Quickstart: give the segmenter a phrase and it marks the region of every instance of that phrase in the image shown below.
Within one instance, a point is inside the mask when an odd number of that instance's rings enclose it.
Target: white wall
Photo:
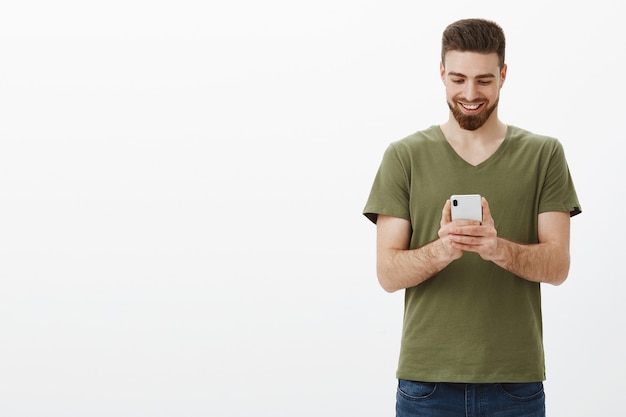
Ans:
[[[600,0],[580,6],[571,3],[432,2],[294,1],[127,1],[87,2],[64,0],[2,3],[0,15],[0,416],[35,416],[393,416],[396,364],[402,308],[402,293],[386,294],[377,284],[374,272],[374,227],[360,214],[386,144],[448,117],[443,88],[438,78],[439,45],[442,28],[460,17],[486,17],[500,22],[508,36],[508,80],[502,92],[500,115],[504,121],[559,138],[564,145],[584,212],[572,221],[572,269],[565,285],[544,288],[545,336],[548,367],[547,396],[549,416],[618,416],[621,400],[618,385],[625,371],[623,331],[625,322],[621,208],[624,203],[621,143],[626,137],[623,119],[623,24],[617,1]]]

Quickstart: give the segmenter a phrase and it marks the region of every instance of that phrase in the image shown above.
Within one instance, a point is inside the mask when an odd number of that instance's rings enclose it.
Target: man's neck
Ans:
[[[500,121],[494,113],[490,119],[486,121],[484,125],[477,129],[472,131],[461,128],[451,113],[448,121],[440,125],[442,131],[448,142],[458,144],[464,146],[481,146],[479,147],[489,146],[495,142],[501,142],[506,135],[507,129],[507,125]]]
[[[475,166],[483,162],[496,152],[504,140],[507,132],[507,125],[502,122],[496,117],[492,117],[481,127],[473,131],[468,130],[461,128],[455,118],[451,115],[449,120],[441,125],[440,128],[445,138],[458,155],[468,163]]]

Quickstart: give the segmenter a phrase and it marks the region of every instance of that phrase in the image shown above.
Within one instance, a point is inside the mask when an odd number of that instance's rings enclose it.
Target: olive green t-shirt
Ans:
[[[545,380],[540,284],[527,281],[472,253],[465,253],[462,257],[428,280],[405,291],[405,307],[400,356],[397,378],[420,381],[480,383],[541,381]],[[538,214],[551,211],[569,212],[572,217],[581,211],[561,143],[554,138],[538,135],[513,126],[508,126],[506,138],[494,154],[477,166],[470,165],[456,153],[446,140],[438,126],[433,126],[389,145],[385,152],[363,212],[375,224],[378,213],[410,220],[413,228],[409,248],[418,248],[438,238],[442,207],[452,194],[480,194],[488,200],[499,238],[530,245],[538,242]]]

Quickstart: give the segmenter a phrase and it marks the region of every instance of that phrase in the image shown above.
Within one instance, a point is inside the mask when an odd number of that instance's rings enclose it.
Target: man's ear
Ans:
[[[502,84],[503,84],[506,78],[507,71],[508,67],[507,64],[504,64],[502,68],[500,73],[501,79]]]
[[[443,62],[440,62],[440,75],[441,79],[445,86],[445,66]]]

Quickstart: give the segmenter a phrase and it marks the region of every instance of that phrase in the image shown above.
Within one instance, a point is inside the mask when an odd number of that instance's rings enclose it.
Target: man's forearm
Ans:
[[[393,292],[402,289],[413,287],[425,281],[443,269],[455,259],[445,252],[440,238],[417,249],[405,250],[407,249],[388,249],[379,253],[377,260],[377,273],[380,284],[387,292]]]
[[[545,243],[522,245],[498,237],[498,250],[497,254],[492,261],[501,267],[521,277],[530,281],[547,283],[555,285],[559,285],[565,281],[568,275],[569,271],[570,260],[569,251],[562,246],[555,243]]]

